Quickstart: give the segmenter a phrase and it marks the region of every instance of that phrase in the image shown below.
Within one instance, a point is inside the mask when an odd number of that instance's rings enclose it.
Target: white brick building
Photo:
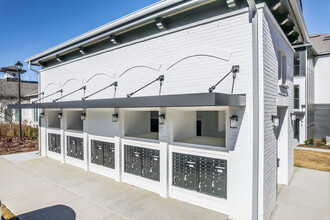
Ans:
[[[25,60],[31,65],[39,65],[44,68],[39,71],[40,91],[45,93],[38,102],[31,105],[21,105],[20,108],[38,108],[43,110],[40,131],[40,149],[43,156],[52,158],[113,178],[119,182],[125,182],[154,192],[165,198],[170,197],[227,214],[232,219],[268,219],[276,205],[277,184],[288,184],[293,174],[293,124],[291,117],[293,110],[293,67],[294,50],[292,45],[306,41],[297,2],[293,1],[243,1],[224,0],[210,1],[185,1],[177,0],[160,2],[96,29]]]

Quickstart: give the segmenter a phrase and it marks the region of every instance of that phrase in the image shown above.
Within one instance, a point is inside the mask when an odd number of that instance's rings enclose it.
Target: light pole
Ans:
[[[21,77],[21,72],[23,64],[19,61],[17,61],[17,63],[15,65],[17,69],[18,75],[18,103],[20,106],[21,102],[21,89],[20,85]],[[17,109],[19,110],[19,141],[23,140],[22,139],[21,121],[21,108]]]

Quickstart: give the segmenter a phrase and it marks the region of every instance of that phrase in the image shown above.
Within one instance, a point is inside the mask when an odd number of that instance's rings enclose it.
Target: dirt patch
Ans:
[[[31,140],[29,139],[24,139],[20,142],[19,143],[18,138],[0,138],[0,155],[12,154],[17,153],[34,151],[38,150],[38,139]]]
[[[2,217],[6,220],[12,220],[17,219],[16,217],[5,205],[1,204],[2,213]]]
[[[318,170],[330,172],[330,153],[322,152],[317,152],[305,150],[294,150],[294,165],[297,167],[301,167],[305,168]]]

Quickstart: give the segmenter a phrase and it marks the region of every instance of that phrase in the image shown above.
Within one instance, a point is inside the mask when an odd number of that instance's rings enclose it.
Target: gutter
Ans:
[[[40,98],[39,96],[41,96],[41,92],[40,77],[40,73],[39,71],[32,68],[31,65],[31,61],[29,61],[28,66],[29,70],[30,70],[37,73],[38,75],[38,99]],[[41,153],[41,140],[40,125],[39,123],[38,129],[38,151],[37,153],[40,157]],[[39,120],[40,121],[41,121],[41,119],[38,114]],[[40,123],[42,122],[38,122]]]
[[[40,53],[25,60],[25,62],[33,62],[34,64],[42,59],[44,60],[46,59],[70,50],[74,50],[81,46],[83,46],[95,41],[105,38],[112,34],[122,33],[128,30],[150,23],[154,22],[156,18],[169,16],[171,14],[177,13],[180,11],[186,10],[189,8],[196,7],[197,5],[204,4],[213,0],[192,0],[188,1],[178,0],[169,0],[167,1],[163,1],[150,6],[114,21],[107,24],[84,34],[70,40],[45,51]]]
[[[258,200],[259,194],[258,195],[259,185],[259,67],[258,56],[259,52],[258,45],[258,15],[255,0],[247,0],[249,8],[249,19],[252,24],[252,48],[253,70],[253,152],[252,169],[253,167],[252,174],[252,220],[258,220],[258,204],[259,204]]]

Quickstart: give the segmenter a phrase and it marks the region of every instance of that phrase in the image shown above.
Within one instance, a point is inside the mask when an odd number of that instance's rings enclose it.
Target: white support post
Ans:
[[[47,115],[45,115],[44,118],[41,118],[40,127],[40,138],[39,142],[40,140],[40,143],[41,147],[40,145],[41,154],[42,156],[47,157],[47,131],[46,127],[47,125],[46,121],[47,119]]]
[[[160,183],[161,187],[160,194],[162,197],[167,198],[168,196],[168,183],[167,179],[168,175],[168,136],[169,127],[168,112],[166,108],[161,108],[159,112],[159,114],[165,114],[165,123],[163,124],[159,124],[159,130],[160,150]]]
[[[62,111],[62,118],[60,120],[60,124],[61,140],[61,163],[65,163],[66,148],[66,141],[65,134],[67,118],[67,115],[65,111]]]
[[[121,182],[121,175],[122,171],[121,162],[121,132],[123,131],[121,131],[123,120],[123,113],[118,111],[120,110],[115,108],[113,114],[118,113],[119,115],[118,121],[116,122],[112,122],[114,123],[115,135],[115,170],[116,174],[115,179],[117,182]]]
[[[115,179],[117,182],[121,182],[121,141],[120,137],[116,136],[115,137],[115,170],[116,174],[115,175]]]
[[[88,111],[84,109],[85,115],[86,113],[85,120],[83,120],[83,139],[84,157],[84,167],[83,167],[85,171],[89,171],[89,150],[88,152],[89,146],[88,128]]]

